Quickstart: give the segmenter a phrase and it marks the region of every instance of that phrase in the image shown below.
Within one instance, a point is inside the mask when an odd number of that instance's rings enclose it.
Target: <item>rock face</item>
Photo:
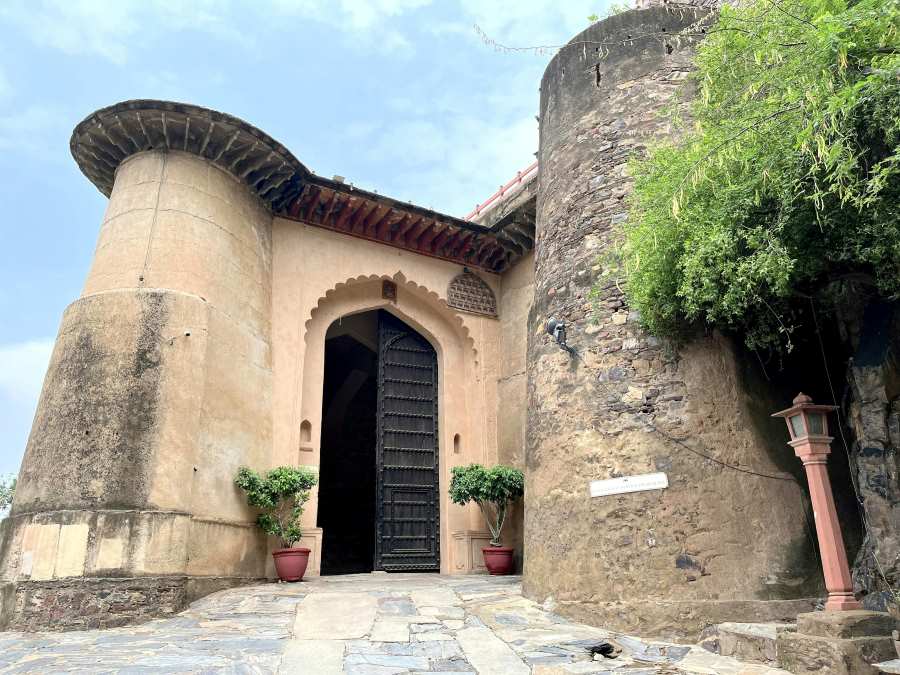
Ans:
[[[848,369],[848,378],[851,394],[849,421],[855,436],[851,458],[855,476],[854,485],[865,517],[866,535],[855,562],[853,572],[856,591],[862,593],[862,601],[867,609],[899,613],[897,600],[890,591],[900,583],[900,474],[897,461],[897,450],[900,446],[900,340],[900,314],[894,304],[874,301],[869,304],[854,323],[859,329],[852,331],[855,353]]]
[[[821,592],[821,578],[805,523],[806,496],[792,473],[799,469],[781,429],[766,418],[780,403],[766,398],[725,338],[701,336],[677,355],[641,330],[637,314],[628,308],[621,280],[604,277],[604,261],[626,216],[627,158],[650,142],[674,133],[660,111],[685,89],[693,51],[688,41],[666,38],[704,16],[701,9],[654,7],[615,15],[575,37],[549,64],[542,82],[534,304],[529,318],[527,471],[524,582],[527,595],[541,602],[551,597],[561,613],[605,626],[674,638],[696,637],[704,626],[723,621],[775,621],[789,619],[812,605],[806,599]],[[660,471],[668,474],[669,489],[595,498],[588,497],[588,481]],[[564,352],[543,330],[549,317],[565,320],[576,357]]]

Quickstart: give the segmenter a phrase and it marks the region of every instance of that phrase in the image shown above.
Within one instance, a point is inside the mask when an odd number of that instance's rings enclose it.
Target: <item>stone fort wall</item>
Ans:
[[[654,7],[616,15],[588,28],[557,54],[546,70],[541,87],[539,173],[534,301],[529,322],[524,586],[530,598],[548,602],[565,615],[599,625],[674,638],[695,637],[704,626],[718,621],[787,619],[812,606],[806,598],[817,595],[821,582],[805,520],[806,496],[792,475],[796,462],[785,442],[764,419],[778,405],[756,391],[732,345],[720,336],[701,336],[678,354],[641,330],[638,315],[629,309],[621,279],[603,277],[603,256],[614,244],[626,215],[630,183],[626,160],[653,141],[675,133],[662,109],[691,93],[685,86],[692,58],[691,42],[674,34],[702,16],[702,9]],[[662,471],[668,475],[669,489],[595,498],[588,497],[589,480]],[[542,329],[548,317],[565,320],[577,358],[563,352]],[[673,438],[720,461],[710,461],[678,444]]]

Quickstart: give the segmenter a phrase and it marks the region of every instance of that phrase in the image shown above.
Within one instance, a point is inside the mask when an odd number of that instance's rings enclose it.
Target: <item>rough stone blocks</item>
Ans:
[[[797,674],[815,673],[821,675],[876,675],[879,671],[872,664],[888,660],[896,656],[891,630],[896,626],[896,619],[886,614],[860,610],[843,612],[817,612],[798,615],[798,631],[781,633],[777,637],[776,647],[781,667]]]

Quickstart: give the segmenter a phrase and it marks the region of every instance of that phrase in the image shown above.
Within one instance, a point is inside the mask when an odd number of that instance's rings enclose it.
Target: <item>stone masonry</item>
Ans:
[[[0,633],[0,671],[15,673],[314,673],[318,675],[422,675],[426,673],[500,675],[602,675],[613,672],[625,675],[696,675],[707,672],[722,675],[786,675],[785,671],[712,654],[700,647],[645,640],[571,622],[523,598],[518,577],[442,576],[427,574],[328,576],[296,584],[267,584],[220,592],[198,601],[178,615],[137,626],[72,633]],[[591,647],[606,643],[615,647],[614,658],[592,657]]]
[[[662,109],[689,96],[690,41],[674,35],[703,16],[703,9],[653,7],[614,15],[578,35],[551,61],[542,80],[535,283],[528,351],[528,417],[524,587],[528,597],[556,605],[562,614],[594,623],[675,638],[694,638],[704,626],[724,620],[751,621],[789,619],[812,605],[821,583],[805,522],[806,496],[792,474],[794,458],[765,418],[776,403],[756,394],[729,342],[720,336],[700,336],[679,353],[642,332],[638,315],[627,306],[623,284],[607,261],[626,216],[629,187],[627,160],[649,143],[676,133]],[[669,489],[590,499],[588,481],[659,471],[668,474]],[[565,320],[575,357],[560,349],[543,329],[549,317]]]

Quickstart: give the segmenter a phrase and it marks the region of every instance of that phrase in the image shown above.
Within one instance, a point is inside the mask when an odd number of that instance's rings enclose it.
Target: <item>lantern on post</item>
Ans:
[[[832,611],[861,609],[861,605],[855,598],[847,559],[827,469],[827,458],[831,451],[832,437],[828,436],[827,412],[835,410],[836,406],[816,405],[809,396],[801,393],[793,400],[793,407],[771,415],[785,419],[791,439],[789,443],[803,463],[808,481],[826,587],[829,594],[824,609]]]

